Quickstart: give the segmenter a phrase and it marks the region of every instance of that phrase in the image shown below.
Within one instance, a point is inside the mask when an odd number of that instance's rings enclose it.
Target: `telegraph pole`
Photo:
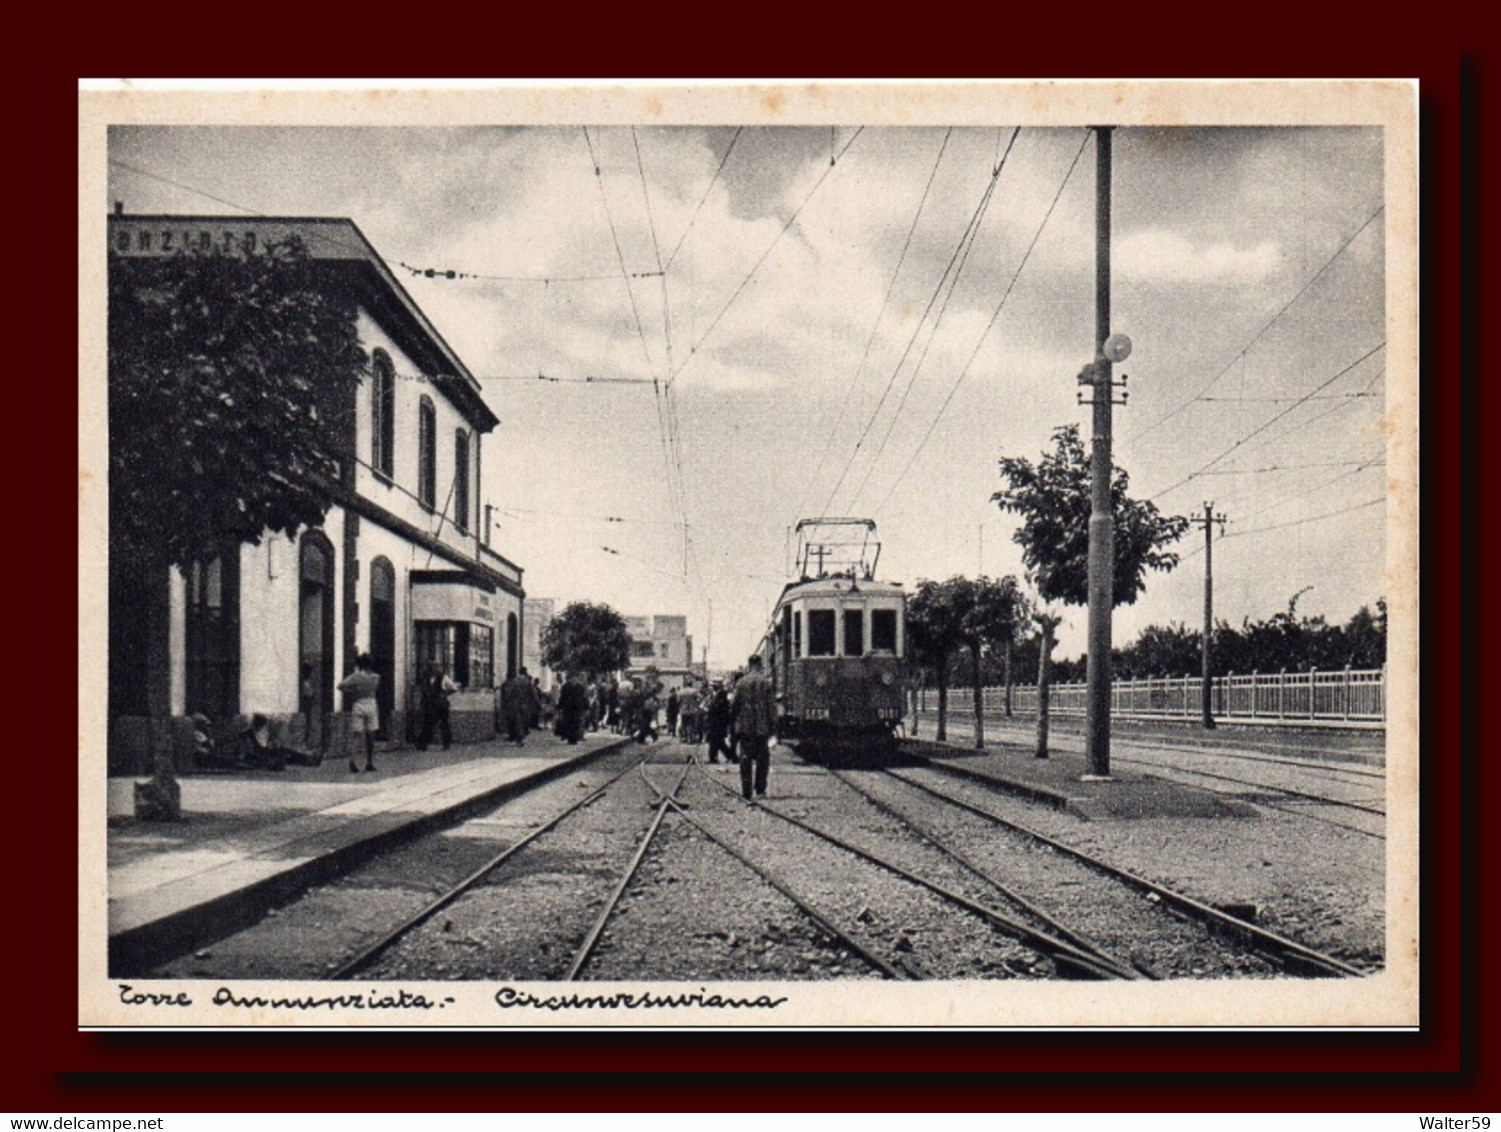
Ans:
[[[1226,516],[1214,514],[1212,502],[1205,502],[1203,518],[1194,521],[1203,525],[1205,533],[1204,623],[1201,652],[1202,670],[1202,728],[1212,730],[1216,726],[1212,710],[1212,649],[1213,613],[1212,546],[1212,529],[1214,524],[1219,523],[1222,535]]]
[[[1112,338],[1110,328],[1111,145],[1113,126],[1096,126],[1096,309],[1095,360],[1086,370],[1092,384],[1093,442],[1091,457],[1091,511],[1088,529],[1088,632],[1086,736],[1090,776],[1108,779],[1110,772],[1110,718],[1113,585],[1112,426],[1113,387],[1112,362],[1123,361],[1130,347],[1122,335]]]

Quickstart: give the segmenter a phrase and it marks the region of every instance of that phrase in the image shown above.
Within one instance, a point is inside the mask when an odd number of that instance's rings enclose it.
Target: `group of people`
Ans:
[[[666,733],[689,744],[708,743],[707,761],[739,763],[744,797],[765,795],[769,771],[769,747],[776,728],[775,695],[757,654],[729,688],[718,678],[701,691],[692,683],[670,690],[665,698]],[[584,680],[575,673],[563,680],[551,702],[524,666],[502,684],[499,700],[501,720],[509,740],[523,746],[527,734],[542,725],[545,707],[552,707],[553,734],[571,744],[578,744],[586,732],[607,729],[644,743],[658,739],[658,717],[664,705],[655,680]],[[362,739],[365,772],[375,772],[374,745],[380,722],[377,694],[381,681],[368,654],[361,653],[353,670],[337,687],[349,697],[347,716],[353,733]],[[452,743],[449,698],[460,689],[439,664],[426,664],[418,683],[421,717],[417,748],[425,751],[437,738],[445,751]],[[305,756],[272,743],[266,717],[256,715],[241,737],[240,765],[280,770],[290,762],[302,762]],[[353,774],[362,769],[352,755],[347,766]]]
[[[764,796],[768,785],[771,742],[776,731],[777,715],[774,692],[759,655],[751,655],[745,668],[729,684],[718,678],[701,688],[691,682],[669,690],[664,698],[657,682],[650,677],[598,680],[571,673],[549,695],[524,667],[503,683],[500,694],[501,721],[508,740],[522,746],[528,733],[551,722],[553,735],[571,744],[579,743],[586,733],[604,730],[645,743],[659,739],[659,717],[665,715],[665,734],[691,745],[707,744],[707,762],[739,764],[743,796]]]

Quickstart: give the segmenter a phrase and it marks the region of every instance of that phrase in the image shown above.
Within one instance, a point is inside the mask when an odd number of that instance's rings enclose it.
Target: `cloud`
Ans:
[[[1177,232],[1160,228],[1135,231],[1112,243],[1112,270],[1139,280],[1178,282],[1222,282],[1252,284],[1266,280],[1281,268],[1284,257],[1274,241],[1262,240],[1248,246],[1241,246],[1228,242],[1197,243]]]

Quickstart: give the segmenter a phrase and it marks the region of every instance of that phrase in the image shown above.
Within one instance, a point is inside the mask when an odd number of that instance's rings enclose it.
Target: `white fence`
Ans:
[[[1315,723],[1370,727],[1385,726],[1385,669],[1341,669],[1226,675],[1212,680],[1212,713],[1216,719],[1262,722]],[[1202,678],[1193,676],[1115,681],[1112,687],[1112,715],[1123,718],[1201,719]],[[1086,684],[1055,684],[1050,687],[1050,713],[1062,716],[1086,714]],[[1014,685],[1012,691],[1013,710],[1025,714],[1036,713],[1036,686]],[[955,719],[973,712],[971,688],[950,688],[949,711]],[[1004,687],[983,689],[986,716],[1004,713]],[[922,707],[936,711],[936,690],[924,689]]]

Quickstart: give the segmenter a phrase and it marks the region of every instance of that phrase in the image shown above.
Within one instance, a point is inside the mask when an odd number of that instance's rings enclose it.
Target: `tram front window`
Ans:
[[[858,657],[864,654],[864,625],[863,610],[857,609],[849,609],[844,611],[844,656],[849,657]]]
[[[871,647],[873,651],[895,652],[897,641],[897,611],[890,609],[878,609],[871,612]]]
[[[834,610],[809,610],[807,616],[808,640],[807,656],[835,656],[836,625]]]

